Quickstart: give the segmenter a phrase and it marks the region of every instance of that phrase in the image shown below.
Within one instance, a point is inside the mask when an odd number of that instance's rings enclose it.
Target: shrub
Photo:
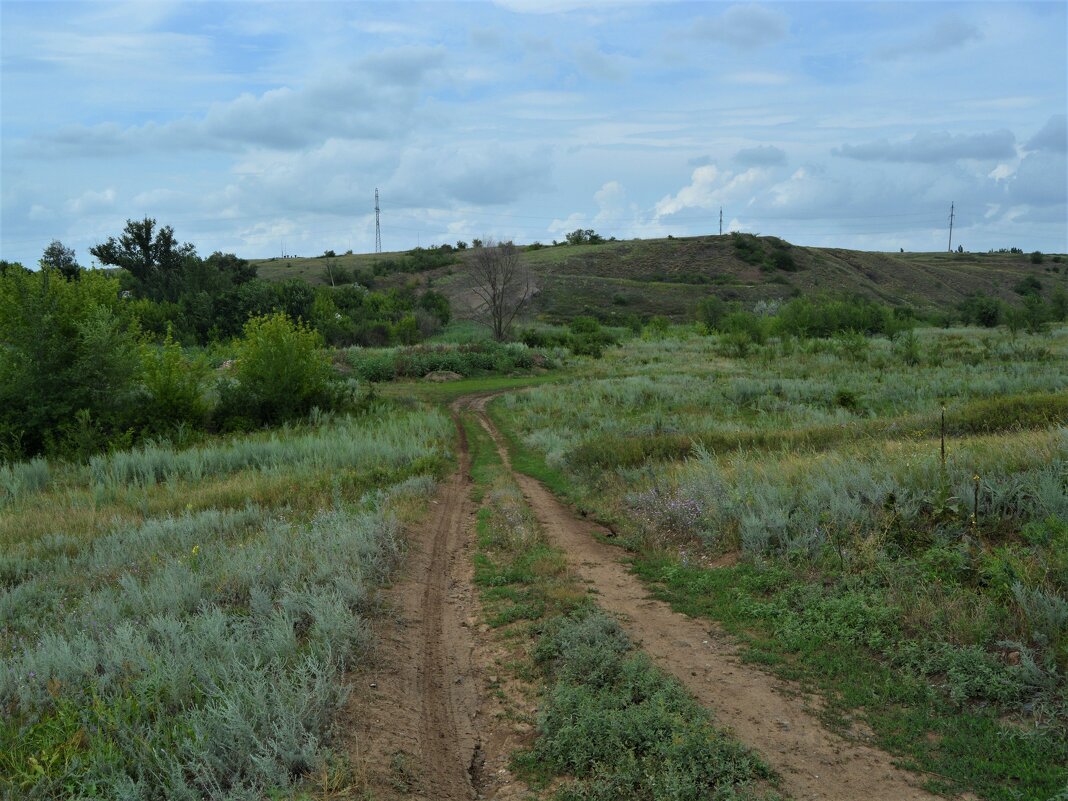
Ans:
[[[1014,291],[1018,294],[1024,296],[1042,294],[1043,286],[1040,280],[1035,275],[1028,275],[1019,281],[1014,287]],[[1041,260],[1041,254],[1039,256]]]
[[[721,321],[717,328],[720,332],[737,337],[739,335],[743,336],[753,343],[762,344],[767,340],[767,325],[764,319],[750,312],[740,311],[728,313]]]
[[[702,323],[710,330],[716,330],[722,319],[727,313],[728,309],[726,302],[714,295],[709,295],[701,300],[698,304],[697,309],[697,320]]]
[[[162,346],[144,344],[141,348],[141,360],[142,379],[147,396],[142,407],[143,427],[153,432],[160,433],[184,423],[202,426],[208,411],[208,405],[203,395],[202,384],[209,369],[203,359],[187,359],[180,345],[174,343],[169,331]]]
[[[803,297],[794,299],[781,308],[775,321],[775,328],[780,333],[803,337],[828,337],[839,332],[851,331],[865,334],[886,333],[890,330],[897,330],[903,321],[896,319],[893,311],[863,297],[833,297],[828,296],[815,298]]]
[[[1002,320],[1002,303],[997,299],[979,293],[969,297],[958,307],[961,313],[962,318],[965,323],[991,328],[996,327]]]
[[[251,318],[244,327],[244,338],[239,342],[235,376],[251,417],[262,423],[275,423],[305,415],[316,405],[323,406],[327,402],[331,369],[319,335],[302,322],[293,322],[284,313]]]
[[[571,332],[578,335],[598,333],[601,329],[600,323],[594,318],[590,316],[580,316],[573,319],[569,325]]]
[[[419,378],[436,371],[448,371],[468,376],[491,371],[503,373],[534,368],[555,366],[553,360],[546,352],[516,343],[476,342],[463,344],[435,345],[424,345],[386,350],[368,350],[353,348],[348,351],[348,360],[359,377],[368,381],[388,381],[397,378]]]

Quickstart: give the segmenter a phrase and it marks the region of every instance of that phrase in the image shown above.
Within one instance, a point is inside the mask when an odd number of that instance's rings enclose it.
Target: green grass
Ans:
[[[446,461],[453,428],[445,414],[380,405],[370,419],[335,419],[271,435],[230,438],[184,450],[164,445],[101,457],[94,466],[50,465],[50,481],[9,500],[0,531],[0,679],[0,796],[21,798],[94,797],[259,797],[301,793],[315,777],[340,775],[331,742],[335,713],[345,697],[346,673],[366,656],[370,642],[367,620],[375,605],[374,593],[402,555],[401,522],[423,508]]]
[[[539,718],[540,737],[532,749],[516,755],[514,765],[534,783],[557,774],[574,778],[555,792],[560,801],[633,799],[701,799],[713,797],[772,800],[778,796],[766,786],[773,774],[758,757],[714,725],[710,715],[695,702],[677,681],[660,672],[643,653],[636,652],[617,622],[593,607],[585,607],[565,617],[557,617],[545,625],[535,655],[549,681]]]
[[[770,342],[741,357],[726,357],[714,339],[697,337],[627,342],[569,382],[495,399],[489,409],[508,442],[516,465],[592,516],[607,521],[634,550],[635,568],[658,594],[686,613],[718,620],[741,640],[748,660],[822,695],[827,723],[848,733],[869,728],[875,741],[923,773],[930,788],[948,794],[969,791],[988,799],[1048,799],[1068,782],[1068,492],[1068,441],[1065,437],[1068,329],[1044,336],[1012,338],[988,331],[919,331],[919,362],[905,366],[887,340]],[[940,463],[940,406],[946,404],[947,459]],[[978,518],[973,521],[974,472],[979,474]],[[707,566],[727,553],[726,567]]]
[[[608,320],[634,314],[644,318],[663,314],[678,322],[692,320],[697,301],[709,294],[751,305],[761,300],[787,299],[795,295],[829,291],[857,294],[891,305],[906,303],[928,311],[948,309],[977,291],[1015,303],[1019,299],[1012,289],[1025,275],[1039,276],[1047,286],[1064,278],[1044,272],[1045,265],[1031,265],[1028,254],[883,253],[785,245],[797,271],[768,270],[763,262],[746,263],[730,236],[705,236],[608,242],[596,245],[561,246],[521,251],[521,259],[536,275],[540,290],[530,313],[556,322],[591,313]],[[261,277],[271,280],[299,277],[319,285],[327,282],[324,258],[255,260]],[[462,271],[461,263],[422,274],[397,274],[376,279],[376,287],[400,286],[415,275],[433,277],[435,287],[458,300],[461,292],[450,274]],[[357,254],[335,258],[337,266],[370,272],[375,261],[404,254]],[[766,254],[780,252],[780,240],[764,237],[755,240]]]
[[[793,637],[784,632],[789,610],[768,600],[805,592],[810,586],[785,571],[775,572],[745,565],[708,570],[684,566],[663,556],[639,556],[634,563],[636,573],[656,589],[654,594],[688,615],[714,618],[744,643],[743,657],[819,693],[826,703],[821,713],[831,726],[849,734],[852,720],[863,720],[875,733],[876,744],[906,758],[906,765],[929,775],[933,790],[953,794],[971,790],[998,801],[1019,798],[1049,799],[1068,782],[1068,741],[1046,725],[1006,725],[997,707],[963,702],[955,703],[927,679],[946,665],[934,654],[899,653],[897,659],[888,658],[882,638],[888,636],[886,619],[880,614],[886,599],[876,592],[852,594],[854,618],[841,615],[843,595],[806,606],[812,617],[832,622],[823,628],[807,625]],[[979,655],[971,652],[957,668],[965,674],[937,676],[943,686],[970,680],[967,671],[984,669]],[[909,656],[927,670],[908,670],[900,667]]]

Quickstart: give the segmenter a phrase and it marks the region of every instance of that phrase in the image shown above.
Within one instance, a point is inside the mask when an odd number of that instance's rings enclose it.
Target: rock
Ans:
[[[423,380],[437,383],[461,380],[463,376],[455,372],[441,370],[443,371],[433,371],[427,374],[423,378]]]

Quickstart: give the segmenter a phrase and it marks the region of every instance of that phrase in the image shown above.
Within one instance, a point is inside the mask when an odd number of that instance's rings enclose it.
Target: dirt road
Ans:
[[[675,676],[707,708],[743,742],[757,751],[782,775],[784,791],[799,801],[933,801],[936,797],[916,787],[916,777],[895,767],[886,752],[833,735],[822,726],[803,700],[785,684],[739,660],[737,648],[713,624],[674,612],[667,604],[651,598],[639,580],[620,562],[620,550],[595,540],[593,535],[612,533],[576,516],[536,480],[513,471],[514,477],[551,540],[566,551],[571,569],[596,590],[599,606],[620,616],[627,633],[660,667]],[[499,455],[511,471],[510,461],[502,437],[485,412],[487,397],[472,399],[469,405],[496,443]]]
[[[462,427],[458,424],[460,467],[441,487],[426,521],[413,532],[409,558],[402,577],[386,595],[396,615],[376,629],[381,645],[376,664],[353,677],[356,688],[343,721],[356,763],[367,771],[366,783],[378,799],[409,798],[446,801],[455,799],[515,797],[517,789],[505,767],[509,751],[518,743],[494,713],[484,677],[493,670],[494,645],[480,626],[481,614],[473,584],[474,508],[470,499],[469,454]],[[672,674],[740,740],[757,751],[782,775],[782,790],[797,801],[933,801],[935,797],[917,788],[915,776],[895,767],[886,752],[830,734],[792,688],[739,660],[736,646],[711,623],[686,617],[654,599],[623,564],[620,550],[595,540],[594,533],[610,533],[576,516],[536,480],[511,472],[552,541],[566,551],[571,569],[594,590],[602,608],[619,616],[630,637],[663,669]],[[494,440],[504,464],[512,470],[502,437],[484,411],[488,396],[471,396],[453,403],[454,415],[470,409]]]
[[[376,629],[379,645],[374,667],[355,676],[356,688],[345,717],[354,758],[362,765],[376,798],[414,798],[432,801],[475,798],[474,784],[483,758],[478,723],[481,689],[476,656],[476,634],[469,622],[477,618],[477,602],[472,584],[472,536],[469,470],[466,442],[462,440],[460,466],[439,489],[426,520],[411,533],[408,558],[401,577],[385,595],[394,614]]]

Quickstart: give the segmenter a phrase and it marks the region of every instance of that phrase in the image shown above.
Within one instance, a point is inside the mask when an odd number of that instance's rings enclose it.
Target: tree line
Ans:
[[[233,254],[215,253],[201,259],[191,243],[180,243],[171,227],[147,218],[128,221],[123,233],[89,249],[105,269],[84,269],[73,250],[54,240],[44,251],[37,271],[16,263],[0,261],[0,462],[45,453],[81,459],[101,449],[128,446],[144,438],[183,431],[240,429],[275,423],[307,414],[312,407],[336,408],[352,402],[351,392],[331,368],[323,346],[415,344],[450,320],[449,301],[439,293],[409,286],[380,292],[352,283],[337,287],[313,287],[298,278],[272,284],[257,277],[255,267]],[[231,356],[226,370],[212,370],[223,360],[219,354]]]

